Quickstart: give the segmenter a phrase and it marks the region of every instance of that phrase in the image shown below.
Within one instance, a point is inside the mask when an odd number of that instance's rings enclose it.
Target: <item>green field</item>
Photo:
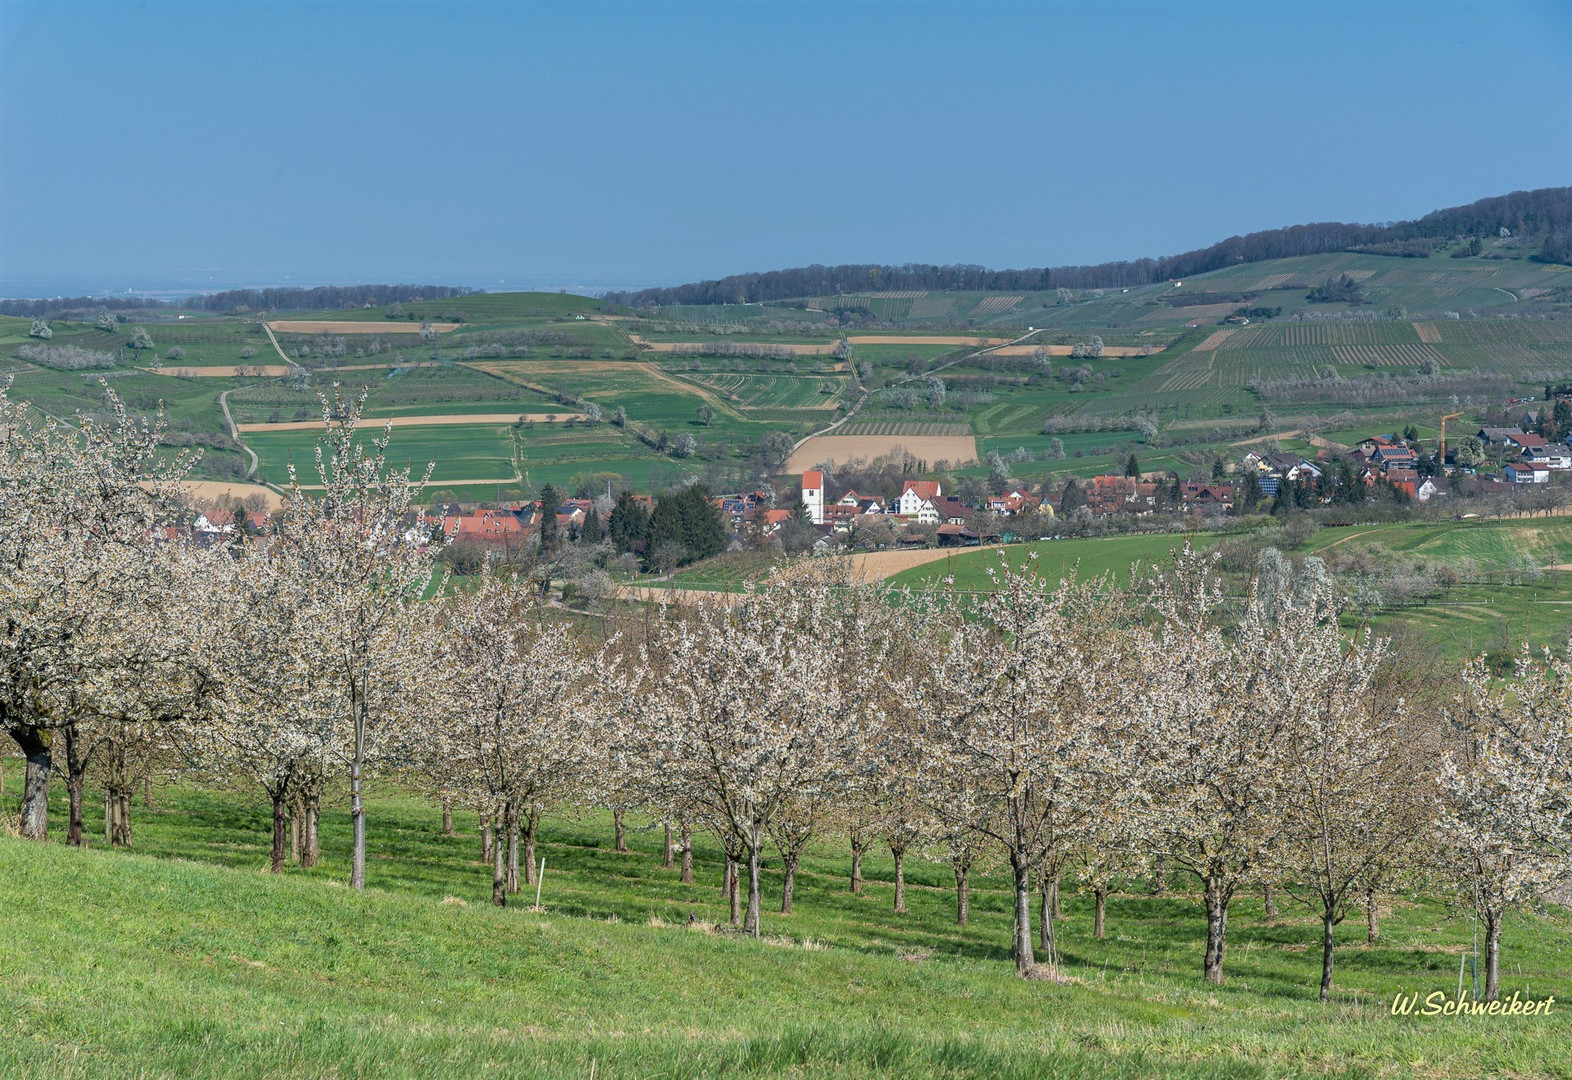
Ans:
[[[1358,919],[1340,927],[1335,1001],[1317,1005],[1320,923],[1289,907],[1269,923],[1252,897],[1234,903],[1225,987],[1200,980],[1204,922],[1196,897],[1182,890],[1158,899],[1136,881],[1110,899],[1108,938],[1090,936],[1090,899],[1071,889],[1058,930],[1068,984],[1019,981],[1009,959],[1007,879],[974,874],[971,925],[956,928],[946,866],[908,859],[908,915],[892,915],[889,859],[870,857],[864,897],[846,891],[847,855],[828,839],[811,852],[799,875],[795,915],[774,915],[779,869],[765,871],[764,941],[705,931],[724,920],[717,849],[698,837],[694,886],[659,868],[659,833],[634,826],[629,855],[612,853],[608,824],[597,816],[549,817],[543,827],[543,912],[489,907],[489,869],[477,863],[473,818],[458,814],[459,835],[442,838],[436,809],[378,783],[369,804],[370,886],[362,895],[343,888],[350,834],[340,806],[324,808],[321,868],[266,875],[266,806],[252,794],[159,789],[154,810],[134,809],[136,853],[0,841],[0,1002],[12,1030],[0,1046],[0,1074],[31,1077],[313,1075],[690,1077],[788,1075],[835,1077],[1277,1077],[1327,1072],[1364,1076],[1565,1076],[1572,1035],[1566,1010],[1522,1021],[1391,1017],[1388,1004],[1397,992],[1453,991],[1470,924],[1429,898],[1391,898],[1378,945],[1368,946]],[[1508,918],[1503,936],[1503,991],[1562,997],[1569,973],[1559,913]],[[87,835],[102,828],[89,799]]]
[[[597,299],[552,293],[498,293],[404,304],[402,319],[388,319],[390,308],[272,313],[271,318],[385,323],[389,334],[280,334],[283,349],[316,372],[309,387],[281,378],[157,379],[158,392],[135,370],[159,354],[167,371],[216,365],[279,363],[255,317],[154,311],[105,333],[89,323],[59,321],[53,342],[110,352],[114,365],[102,372],[54,372],[11,358],[18,393],[35,394],[41,408],[60,415],[97,407],[96,375],[107,374],[147,412],[162,395],[174,417],[213,443],[203,474],[229,476],[244,457],[239,448],[218,444],[217,394],[226,388],[239,423],[294,421],[318,414],[315,391],[334,381],[371,388],[368,416],[567,411],[562,399],[588,399],[610,413],[621,406],[640,429],[688,434],[721,448],[718,468],[745,469],[756,440],[775,432],[795,439],[827,424],[856,401],[849,365],[869,390],[915,390],[907,399],[875,392],[856,423],[967,426],[985,451],[1028,448],[1036,460],[1012,465],[1013,475],[1033,484],[1117,469],[1132,448],[1150,471],[1204,472],[1217,454],[1232,458],[1265,404],[1283,430],[1335,418],[1333,442],[1414,424],[1428,435],[1443,413],[1487,405],[1490,395],[1536,397],[1546,380],[1572,380],[1572,321],[1566,300],[1572,269],[1532,262],[1513,243],[1488,240],[1478,257],[1413,259],[1340,253],[1241,265],[1171,283],[1121,290],[1020,293],[865,293],[776,304],[627,310]],[[1031,343],[1061,349],[1099,336],[1108,347],[1158,349],[1149,356],[1091,358],[975,355],[969,346],[895,343],[898,337],[937,334],[1020,336],[1031,326]],[[777,358],[722,355],[731,345],[828,342],[845,335],[891,339],[852,346],[851,364],[832,371],[820,357]],[[1046,461],[1045,422],[1088,428],[1140,414],[1151,417],[1164,433],[1156,445],[1136,445],[1133,428],[1064,433],[1067,459]],[[447,449],[444,460],[505,461],[495,437],[479,452],[477,435],[452,429],[409,450]],[[1360,281],[1363,305],[1309,303],[1309,288],[1345,272]],[[651,340],[715,343],[716,354],[693,358],[641,352],[629,333]],[[654,474],[637,464],[645,455],[607,446],[601,466],[641,484]],[[391,330],[424,318],[460,324],[430,344]],[[30,319],[0,318],[0,350],[27,346]],[[1249,304],[1283,309],[1281,316],[1225,327],[1226,314]],[[155,347],[136,356],[123,349],[134,325],[146,325]],[[269,434],[255,448],[275,468],[286,450]],[[1447,381],[1477,375],[1494,377],[1487,392]],[[662,477],[691,468],[668,453]],[[947,391],[936,406],[927,393],[930,376]],[[701,404],[716,410],[708,426],[697,419]],[[399,361],[400,369],[344,370]],[[983,464],[959,475],[987,475]]]
[[[1406,523],[1321,529],[1303,550],[1288,552],[1331,559],[1362,554],[1378,568],[1395,560],[1410,564],[1448,565],[1465,579],[1443,594],[1410,601],[1396,598],[1373,607],[1370,621],[1379,634],[1412,635],[1450,661],[1511,648],[1522,642],[1563,652],[1572,629],[1572,571],[1545,568],[1572,564],[1572,519]],[[1001,550],[1013,566],[1022,566],[1033,553],[1040,572],[1052,580],[1067,575],[1077,566],[1082,579],[1110,573],[1125,581],[1132,564],[1161,565],[1188,538],[1196,548],[1205,549],[1222,540],[1216,533],[1168,534],[1055,540],[959,552],[945,560],[905,571],[890,578],[891,585],[919,589],[946,587],[951,576],[958,591],[981,591],[990,588],[989,567],[998,567]],[[1247,579],[1237,573],[1229,577],[1230,593],[1243,596]],[[1513,572],[1513,565],[1537,568],[1537,572]],[[1350,625],[1358,621],[1358,613],[1350,611]],[[688,572],[702,575],[702,565]]]

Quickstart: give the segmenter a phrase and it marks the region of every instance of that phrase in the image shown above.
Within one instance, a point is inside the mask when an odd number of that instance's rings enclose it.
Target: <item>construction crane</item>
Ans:
[[[1448,421],[1461,417],[1465,414],[1461,411],[1441,417],[1440,426],[1440,437],[1437,464],[1438,468],[1444,472],[1445,464],[1446,436],[1446,425]]]

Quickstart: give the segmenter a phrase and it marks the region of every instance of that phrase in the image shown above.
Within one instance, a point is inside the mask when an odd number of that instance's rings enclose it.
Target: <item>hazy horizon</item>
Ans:
[[[0,0],[0,177],[0,295],[118,292],[170,295],[254,285],[383,282],[606,291],[817,263],[967,263],[999,268],[1086,263],[1178,253],[1239,233],[1306,222],[1399,220],[1509,191],[1565,184],[1572,175],[1572,11],[1560,3],[1328,5],[1302,10],[1239,4],[1090,8],[1051,5],[616,3],[549,5],[46,3]]]

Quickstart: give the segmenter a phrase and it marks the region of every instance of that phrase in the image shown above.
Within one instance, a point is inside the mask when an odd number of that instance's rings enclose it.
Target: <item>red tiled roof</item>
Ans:
[[[821,470],[809,470],[802,473],[802,487],[805,489],[820,489],[824,488],[823,474]]]

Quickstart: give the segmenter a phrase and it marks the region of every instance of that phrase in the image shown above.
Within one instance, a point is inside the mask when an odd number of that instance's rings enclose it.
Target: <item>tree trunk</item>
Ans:
[[[906,914],[904,867],[904,848],[898,850],[892,849],[895,865],[895,894],[893,910],[895,914]]]
[[[762,830],[756,827],[750,841],[748,855],[749,880],[747,910],[742,931],[757,938],[760,934],[760,917],[762,900],[760,854],[763,841]]]
[[[739,862],[734,858],[729,857],[729,875],[727,887],[728,892],[730,921],[733,926],[740,926],[742,919],[741,891],[739,885]]]
[[[508,839],[507,866],[507,892],[517,893],[521,890],[520,873],[520,824],[517,819],[516,813],[510,804],[504,814]]]
[[[1039,947],[1052,965],[1051,942],[1053,918],[1049,879],[1045,870],[1039,884]]]
[[[291,862],[299,863],[301,858],[301,846],[303,827],[303,811],[301,801],[297,798],[291,802],[288,816],[289,838],[289,858]]]
[[[488,864],[493,861],[494,851],[494,839],[492,823],[492,818],[482,813],[479,825],[481,844],[481,856],[482,862]]]
[[[1274,920],[1277,914],[1273,887],[1271,883],[1263,883],[1263,901],[1265,918]]]
[[[47,802],[52,769],[52,757],[53,731],[30,726],[11,728],[12,735],[19,745],[25,757],[24,787],[19,822],[19,833],[22,838],[40,841],[47,840],[48,829]]]
[[[66,843],[70,846],[84,846],[83,823],[83,790],[88,759],[78,728],[73,722],[63,729],[66,754],[66,782],[68,798],[68,831]]]
[[[614,849],[616,853],[628,853],[626,841],[624,822],[624,811],[615,809],[613,814],[614,828]]]
[[[1062,920],[1064,917],[1060,901],[1060,879],[1059,874],[1055,873],[1048,884],[1049,897],[1050,901],[1049,909],[1053,919]]]
[[[863,894],[864,880],[862,870],[863,855],[865,846],[858,838],[853,838],[851,842],[852,858],[850,889],[855,896]]]
[[[1097,885],[1093,887],[1094,903],[1094,937],[1103,940],[1106,936],[1106,905],[1108,894],[1108,888],[1104,885]]]
[[[680,825],[680,840],[682,848],[680,872],[680,882],[684,884],[693,884],[693,856],[691,830],[685,822]]]
[[[1319,999],[1322,1003],[1329,1001],[1333,980],[1334,958],[1334,922],[1330,910],[1323,913],[1323,958]]]
[[[1497,1001],[1499,996],[1499,943],[1503,912],[1499,909],[1490,909],[1485,912],[1486,950],[1484,1000],[1488,1002]]]
[[[1227,915],[1230,896],[1221,883],[1209,878],[1205,883],[1205,900],[1207,911],[1207,941],[1204,962],[1204,975],[1207,982],[1219,985],[1223,983],[1223,965],[1226,942]]]
[[[1160,856],[1157,862],[1154,878],[1154,893],[1159,896],[1167,894],[1167,861],[1166,856]]]
[[[957,908],[956,920],[958,926],[966,927],[969,917],[969,869],[966,865],[957,863],[952,866],[956,885]]]
[[[1030,871],[1028,859],[1024,853],[1012,851],[1010,856],[1014,885],[1014,916],[1013,939],[1014,956],[1018,975],[1029,975],[1035,967],[1030,930]]]
[[[83,787],[86,775],[73,769],[68,771],[67,780],[68,806],[68,825],[67,844],[71,846],[85,846],[83,826]]]
[[[362,772],[365,753],[365,720],[360,708],[356,708],[354,750],[350,772],[350,786],[353,833],[352,865],[350,883],[352,889],[363,890],[365,886],[366,856],[365,814],[362,793]]]
[[[672,825],[668,821],[664,826],[664,839],[662,869],[671,869],[674,865],[674,855],[673,834]]]
[[[1366,890],[1365,900],[1367,931],[1367,943],[1374,944],[1380,939],[1378,894],[1372,886]]]
[[[270,859],[270,872],[274,874],[282,874],[288,854],[288,838],[287,789],[280,787],[269,792],[272,809],[272,845]]]
[[[320,863],[320,838],[319,833],[320,811],[320,793],[312,790],[304,798],[304,830],[301,861],[302,868],[314,868]]]
[[[454,835],[454,826],[451,802],[444,800],[441,804],[441,812],[442,830],[441,835],[446,836],[450,836]]]
[[[112,839],[113,847],[133,847],[132,826],[130,811],[131,799],[131,790],[124,788],[117,788],[113,793],[115,811],[114,828]]]
[[[538,828],[541,815],[539,805],[531,807],[525,817],[524,830],[524,880],[526,885],[536,885],[538,866],[536,850]]]
[[[799,857],[795,854],[783,854],[784,877],[782,899],[780,910],[782,914],[791,914],[793,910],[795,876]]]
[[[499,836],[492,845],[492,855],[493,881],[492,904],[499,907],[506,907],[507,884],[506,875],[506,845]]]
[[[107,787],[104,792],[104,843],[112,844],[114,833],[114,801],[111,793]]]

